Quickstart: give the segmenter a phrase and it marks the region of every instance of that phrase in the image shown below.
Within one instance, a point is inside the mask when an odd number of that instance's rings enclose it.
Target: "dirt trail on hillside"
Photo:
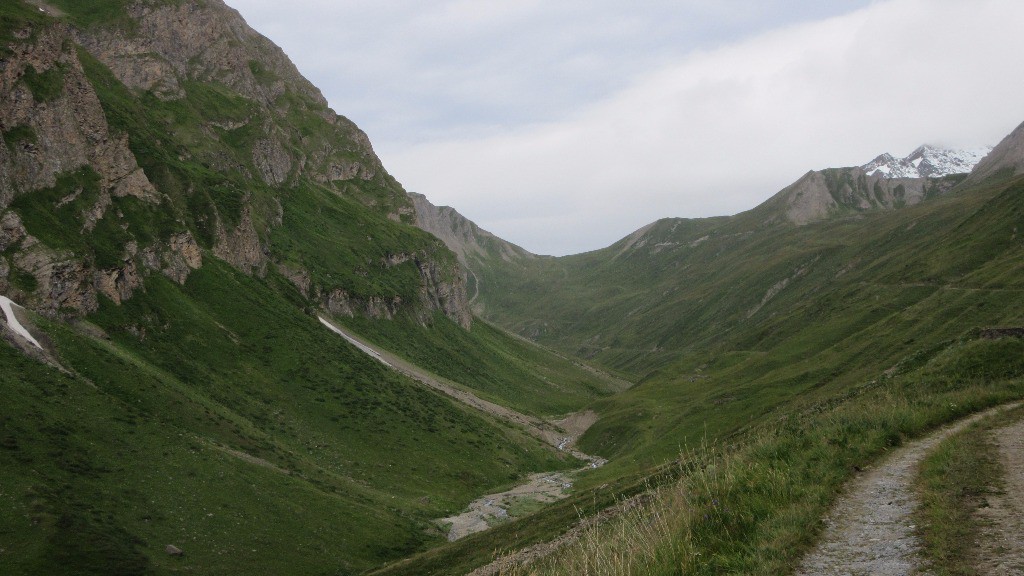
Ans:
[[[943,440],[981,418],[1017,405],[991,409],[960,420],[924,438],[908,443],[852,481],[826,518],[826,530],[817,548],[806,556],[796,572],[797,576],[866,575],[902,576],[914,573],[921,569],[920,544],[911,516],[918,504],[912,485],[919,464],[926,455]]]
[[[991,434],[997,447],[1004,472],[1005,485],[1000,493],[987,497],[987,505],[976,512],[982,526],[977,544],[980,558],[979,573],[987,576],[1024,575],[1024,418],[1015,423],[995,430]]]
[[[512,409],[481,398],[445,379],[429,373],[407,361],[383,349],[371,344],[322,317],[318,317],[320,321],[332,331],[339,335],[376,360],[397,371],[468,406],[523,428],[532,435],[551,445],[568,452],[577,458],[598,466],[603,464],[604,460],[584,454],[574,449],[575,442],[596,420],[596,414],[589,411],[573,414],[561,420],[549,421],[520,413]]]
[[[371,357],[394,370],[475,409],[517,426],[546,443],[587,463],[586,467],[571,474],[602,466],[607,460],[582,453],[575,448],[575,442],[597,419],[597,413],[588,410],[571,414],[561,419],[549,421],[523,414],[509,408],[481,398],[445,379],[432,374],[393,354],[361,339],[324,318],[318,317],[321,323]],[[518,509],[526,510],[566,497],[572,485],[571,477],[563,473],[551,472],[534,474],[523,483],[504,492],[485,495],[472,502],[462,513],[438,520],[440,524],[448,527],[448,539],[453,541],[470,534],[488,529],[492,524],[516,517]]]

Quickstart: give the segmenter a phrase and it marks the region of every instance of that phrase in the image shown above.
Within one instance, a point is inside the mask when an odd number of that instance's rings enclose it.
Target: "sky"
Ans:
[[[864,164],[885,151],[902,157],[924,143],[960,148],[994,145],[1024,120],[1024,52],[1018,45],[1024,2],[1007,0],[644,0],[630,3],[611,0],[228,0],[254,28],[283,48],[304,75],[320,88],[333,108],[366,130],[386,168],[410,191],[425,194],[434,204],[451,206],[484,228],[537,254],[565,255],[603,248],[658,218],[727,215],[752,208],[812,169]]]

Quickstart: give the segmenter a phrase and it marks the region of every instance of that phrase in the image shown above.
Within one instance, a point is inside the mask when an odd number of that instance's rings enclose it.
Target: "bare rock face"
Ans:
[[[247,274],[265,275],[268,260],[267,252],[261,243],[253,222],[250,205],[247,203],[243,208],[239,225],[230,231],[225,228],[222,222],[218,222],[216,240],[213,250],[214,255]]]
[[[422,280],[420,292],[421,310],[440,310],[449,318],[464,328],[469,329],[472,323],[472,314],[469,306],[466,285],[466,276],[462,270],[446,270],[435,261],[429,260],[416,262]]]
[[[297,92],[321,109],[320,118],[352,144],[342,148],[330,139],[319,143],[308,153],[292,157],[285,145],[290,137],[265,125],[266,137],[258,140],[252,148],[253,160],[262,179],[270,185],[281,185],[294,170],[324,183],[360,178],[366,181],[374,178],[382,169],[366,135],[348,120],[333,113],[319,90],[301,75],[281,49],[249,27],[238,13],[220,0],[186,0],[177,5],[157,2],[135,2],[128,7],[130,17],[139,25],[131,33],[114,28],[76,32],[76,40],[105,65],[128,87],[152,91],[165,100],[185,97],[184,82],[188,80],[221,84],[270,111],[285,113],[288,106],[279,100],[288,91]],[[218,127],[230,129],[240,126],[224,125]]]
[[[325,307],[332,315],[352,317],[358,315],[370,318],[391,320],[399,313],[402,303],[402,299],[396,296],[390,299],[378,296],[374,296],[364,299],[351,297],[349,293],[343,290],[337,289],[327,294],[324,300]]]
[[[237,12],[218,0],[192,1],[173,3],[134,2],[128,7],[129,15],[137,24],[137,29],[130,33],[114,28],[77,33],[76,40],[111,69],[121,82],[130,87],[155,91],[167,98],[182,97],[181,80],[187,78],[222,83],[245,97],[259,102],[268,107],[290,87],[327,106],[319,90],[301,76],[281,49],[250,28]],[[260,81],[259,74],[276,76],[273,82]]]
[[[0,252],[4,252],[10,247],[15,245],[28,235],[22,224],[19,216],[14,212],[8,212],[0,216]]]
[[[202,256],[202,251],[190,233],[186,232],[173,235],[170,239],[166,249],[163,254],[161,273],[179,284],[184,284],[192,270],[200,269],[203,263]]]
[[[769,211],[772,218],[780,217],[790,222],[801,225],[841,215],[873,210],[890,210],[919,203],[927,196],[945,193],[953,187],[953,181],[931,178],[889,178],[883,173],[868,174],[860,167],[810,171],[758,208]]]
[[[94,285],[94,273],[74,254],[53,250],[29,237],[22,243],[23,248],[14,256],[14,264],[19,268],[28,272],[36,279],[38,287],[32,294],[26,295],[28,304],[37,311],[52,317],[63,315],[79,315],[94,312],[98,308],[97,291]]]
[[[968,178],[962,185],[964,187],[980,183],[990,178],[1003,176],[1008,177],[1014,176],[1024,173],[1024,122],[999,143],[986,157],[979,162]]]
[[[97,94],[85,75],[71,39],[70,28],[57,24],[40,30],[33,40],[12,47],[13,54],[0,69],[0,128],[6,134],[19,133],[24,136],[16,142],[6,142],[0,157],[0,244],[5,248],[18,246],[10,260],[19,269],[25,271],[35,279],[36,287],[32,294],[24,294],[26,302],[38,311],[52,316],[85,314],[96,310],[99,293],[118,303],[129,297],[142,285],[143,277],[134,257],[138,247],[125,246],[125,261],[113,269],[95,270],[78,255],[49,248],[28,234],[17,213],[6,210],[15,197],[54,186],[59,176],[88,166],[99,176],[99,198],[84,215],[83,233],[89,233],[105,214],[113,197],[133,196],[147,202],[159,202],[159,196],[129,149],[127,135],[111,133]],[[48,76],[57,88],[48,94],[34,94],[25,78],[30,74]]]
[[[184,284],[193,270],[201,268],[203,263],[202,256],[202,250],[188,231],[170,236],[166,243],[159,243],[142,250],[139,256],[145,268],[152,271],[157,271],[179,284]]]
[[[94,273],[94,286],[97,292],[105,296],[116,304],[131,298],[135,290],[141,287],[143,283],[143,278],[132,257],[126,257],[121,267],[105,270],[99,270]]]
[[[253,148],[253,161],[261,177],[268,185],[280,185],[286,181],[292,168],[292,160],[280,142],[273,138],[265,138],[256,142]]]
[[[34,42],[16,46],[14,54],[0,73],[0,128],[7,132],[18,128],[31,136],[17,143],[1,170],[4,174],[0,182],[8,188],[0,191],[0,210],[7,207],[16,194],[54,186],[58,175],[86,166],[92,167],[100,177],[100,186],[103,193],[118,196],[133,196],[152,201],[158,201],[158,195],[129,150],[126,135],[115,136],[110,131],[102,108],[94,89],[86,78],[69,37],[69,30],[58,24],[41,31]],[[60,93],[51,99],[40,100],[21,79],[29,72],[39,74],[51,74],[60,79],[62,83]]]

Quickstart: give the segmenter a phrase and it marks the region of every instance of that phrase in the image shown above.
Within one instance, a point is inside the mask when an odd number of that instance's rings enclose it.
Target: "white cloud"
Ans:
[[[376,143],[386,165],[408,189],[426,194],[435,203],[452,205],[485,228],[535,252],[561,254],[601,248],[656,218],[671,216],[705,216],[749,209],[811,168],[864,163],[883,150],[903,155],[924,141],[967,146],[995,143],[1024,119],[1024,85],[1018,78],[1024,67],[1024,51],[1019,49],[1019,23],[1024,21],[1024,4],[1013,0],[890,0],[840,17],[784,28],[717,49],[694,52],[674,63],[642,75],[618,93],[554,120],[481,135],[410,144],[398,142]]]

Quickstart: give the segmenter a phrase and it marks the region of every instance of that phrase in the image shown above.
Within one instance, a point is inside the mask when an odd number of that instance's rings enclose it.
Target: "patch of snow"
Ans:
[[[0,308],[2,308],[6,316],[6,320],[9,327],[15,332],[40,349],[44,349],[41,345],[19,321],[13,311],[13,306],[19,306],[5,296],[0,296]]]

